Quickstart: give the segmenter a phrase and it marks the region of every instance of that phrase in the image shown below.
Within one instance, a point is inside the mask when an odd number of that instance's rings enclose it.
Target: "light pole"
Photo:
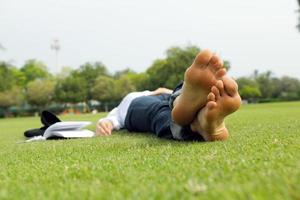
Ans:
[[[54,39],[52,42],[51,46],[51,50],[54,50],[55,52],[56,68],[58,71],[58,53],[61,47],[60,46],[59,40],[58,39]]]

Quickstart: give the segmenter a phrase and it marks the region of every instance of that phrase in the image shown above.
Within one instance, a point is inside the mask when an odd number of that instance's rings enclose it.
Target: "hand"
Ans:
[[[102,121],[97,123],[96,131],[96,135],[111,135],[113,127],[113,125],[111,121],[107,120],[102,120]]]

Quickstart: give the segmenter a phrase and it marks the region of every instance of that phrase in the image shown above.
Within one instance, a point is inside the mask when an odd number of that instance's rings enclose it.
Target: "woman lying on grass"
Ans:
[[[226,75],[226,71],[220,58],[208,50],[204,50],[197,55],[192,65],[185,71],[184,82],[178,85],[173,91],[165,88],[160,88],[154,91],[133,92],[124,97],[119,106],[113,109],[106,117],[99,120],[97,124],[96,135],[111,135],[113,130],[118,130],[125,127],[128,131],[143,132],[151,132],[155,134],[159,137],[180,140],[203,140],[207,141],[224,140],[228,138],[229,134],[224,122],[224,118],[228,115],[236,111],[240,107],[241,99],[238,93],[238,87],[236,82]]]

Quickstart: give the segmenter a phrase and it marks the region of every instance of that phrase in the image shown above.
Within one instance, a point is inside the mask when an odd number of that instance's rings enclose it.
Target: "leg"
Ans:
[[[147,96],[136,98],[138,99],[133,100],[128,110],[127,115],[125,121],[125,128],[130,131],[141,132],[150,132],[155,133],[158,137],[172,138],[172,136],[169,124],[171,123],[171,119],[170,114],[170,109],[168,105],[168,102],[164,96],[159,95],[157,96]]]
[[[223,66],[221,59],[208,50],[205,50],[198,54],[193,64],[186,70],[184,78],[184,83],[182,88],[182,92],[176,99],[174,103],[174,107],[172,111],[172,117],[175,122],[181,125],[185,125],[190,124],[195,117],[197,113],[201,108],[205,106],[207,100],[206,98],[209,92],[211,87],[216,84],[217,80],[222,78],[226,72]]]
[[[139,97],[141,96],[152,95],[152,92],[148,91],[144,91],[142,92],[132,92],[126,95],[122,100],[119,105],[115,108],[104,118],[99,119],[97,123],[96,132],[97,135],[111,135],[113,129],[114,130],[119,130],[119,129],[124,127],[125,125],[125,120],[127,111],[131,103],[134,99]]]
[[[203,140],[202,136],[195,132],[191,131],[190,126],[187,126],[179,130],[176,130],[178,137],[174,136],[174,125],[173,121],[171,117],[171,110],[169,106],[169,101],[170,95],[166,96],[158,95],[160,96],[147,96],[138,98],[133,101],[129,107],[125,122],[125,126],[129,131],[142,132],[151,132],[155,134],[159,137],[169,139],[192,140]]]

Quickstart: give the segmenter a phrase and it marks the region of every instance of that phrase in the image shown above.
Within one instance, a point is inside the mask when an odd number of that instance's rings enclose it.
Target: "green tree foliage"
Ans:
[[[166,52],[166,58],[162,59],[158,59],[154,61],[154,62],[146,72],[148,76],[147,84],[144,85],[149,87],[146,89],[151,89],[151,90],[155,89],[159,87],[165,87],[172,88],[176,86],[179,82],[183,80],[184,73],[187,68],[192,64],[195,57],[199,52],[201,50],[195,46],[189,46],[185,48],[177,47],[173,47],[169,48]]]
[[[54,77],[47,71],[47,67],[41,62],[34,60],[29,60],[19,69],[7,62],[0,62],[0,107],[6,109],[11,106],[20,104],[20,102],[25,100],[32,105],[42,107],[54,101],[64,103],[90,102],[90,100],[98,100],[106,105],[115,103],[123,98],[128,93],[134,91],[153,90],[159,87],[163,87],[174,88],[179,82],[183,80],[185,70],[192,64],[196,55],[201,51],[197,46],[189,46],[187,47],[171,47],[166,52],[166,57],[155,60],[151,66],[143,73],[137,73],[128,68],[124,70],[116,72],[114,75],[110,75],[107,69],[102,63],[98,62],[93,63],[87,62],[78,69],[75,70],[69,67],[65,67],[60,74],[56,74],[56,82],[51,81]],[[261,101],[288,100],[300,100],[300,83],[298,79],[285,76],[280,78],[274,77],[271,71],[260,73],[256,70],[250,77],[242,77],[237,80],[239,87],[239,91],[243,99],[247,99],[251,102]],[[227,61],[224,61],[224,65],[228,70],[231,64]],[[26,99],[22,98],[25,90]]]
[[[97,62],[93,63],[86,63],[83,65],[81,65],[79,69],[72,72],[71,75],[72,76],[76,78],[81,78],[82,82],[82,84],[86,87],[84,91],[86,92],[86,100],[88,100],[92,99],[92,96],[91,89],[94,85],[95,84],[95,80],[100,76],[108,76],[108,72],[105,66],[100,62]]]
[[[272,72],[268,71],[263,73],[258,74],[254,77],[256,82],[258,83],[262,96],[261,95],[262,99],[269,99],[290,100],[295,100],[300,98],[298,94],[300,91],[300,84],[299,80],[294,78],[285,76],[280,78],[277,78],[272,76]]]
[[[5,90],[7,91],[0,92],[0,107],[3,108],[7,108],[14,105],[20,105],[22,100],[23,100],[22,92],[20,88],[15,86],[10,89],[11,90]]]
[[[252,101],[256,101],[257,98],[261,96],[261,92],[260,92],[259,88],[247,85],[246,86],[239,90],[240,94],[243,99],[246,99],[252,102]]]
[[[71,103],[86,102],[87,100],[87,84],[84,78],[78,77],[70,76],[66,78],[58,81],[55,88],[55,99],[57,102],[66,103]]]
[[[11,72],[14,78],[14,85],[16,85],[22,88],[24,88],[26,85],[25,86],[26,82],[26,77],[24,73],[15,67],[12,67],[11,70]]]
[[[9,89],[15,84],[13,72],[12,74],[12,66],[9,64],[5,62],[0,62],[0,91],[5,91]]]
[[[136,72],[129,68],[127,68],[125,69],[120,71],[116,71],[113,76],[115,79],[118,79],[124,75],[129,76],[127,75],[131,75],[138,74]]]
[[[255,81],[257,82],[259,86],[259,90],[260,90],[262,95],[261,97],[266,99],[267,98],[272,98],[273,94],[275,91],[275,85],[273,84],[275,80],[272,76],[272,72],[270,71],[269,71],[259,74],[255,77]]]
[[[9,89],[13,87],[13,86],[24,87],[25,83],[25,75],[19,70],[17,68],[6,62],[0,62],[0,91],[4,91]]]
[[[151,87],[147,85],[149,84],[148,83],[149,75],[146,73],[128,73],[130,74],[126,74],[126,76],[131,82],[134,86],[134,88],[138,91],[148,90]]]
[[[115,86],[116,100],[119,101],[125,96],[129,93],[135,91],[136,89],[136,88],[131,79],[126,75],[124,75],[115,81]]]
[[[260,91],[258,83],[254,80],[250,78],[243,77],[238,79],[237,78],[237,82],[239,86],[239,92],[243,100],[244,99],[251,101],[249,102],[256,101],[257,98],[261,96],[261,91]]]
[[[278,98],[285,100],[296,100],[300,99],[300,82],[298,79],[286,76],[285,76],[280,79],[280,83],[281,83],[278,88],[281,92],[279,93]]]
[[[194,60],[196,55],[200,52],[200,48],[196,46],[188,46],[184,48],[178,47],[173,47],[169,48],[166,52],[166,58],[160,59],[155,60],[148,70],[146,71],[147,77],[143,85],[147,88],[143,89],[149,89],[153,90],[159,87],[174,88],[179,82],[183,80],[185,70],[192,64]],[[228,71],[230,67],[230,62],[224,60],[224,65]]]
[[[95,84],[92,89],[92,93],[93,99],[97,100],[101,102],[120,101],[124,96],[130,92],[135,91],[136,89],[133,83],[130,78],[126,75],[122,75],[119,79],[114,79],[110,77],[105,76],[101,76],[96,79]]]
[[[54,81],[43,79],[45,80],[38,79],[28,83],[26,89],[26,97],[29,104],[37,107],[42,108],[49,104],[53,99],[54,94],[55,82],[52,82]]]
[[[61,80],[62,79],[69,77],[72,73],[74,71],[71,67],[67,66],[63,66],[61,70],[56,76],[56,78]]]
[[[252,101],[256,101],[257,100],[262,101],[295,100],[300,100],[300,81],[295,78],[285,76],[280,78],[273,77],[270,71],[259,73],[256,70],[251,77],[242,77],[237,80],[239,87],[239,91],[242,98]]]
[[[28,60],[20,70],[24,75],[25,77],[25,84],[26,84],[31,81],[38,79],[42,79],[47,78],[51,75],[50,74],[47,69],[47,67],[40,61],[36,61],[38,60],[30,59],[32,60]]]
[[[95,81],[95,83],[92,89],[92,95],[93,99],[103,102],[113,101],[117,99],[116,90],[116,83],[114,79],[110,77],[106,76],[99,76]]]
[[[231,63],[229,61],[225,60],[224,59],[223,64],[224,68],[228,71],[229,71],[231,67]]]
[[[20,88],[16,86],[14,86],[8,90],[2,91],[0,93],[0,107],[5,110],[6,114],[8,114],[8,108],[12,106],[16,106],[21,104],[23,100],[23,96],[22,92]]]
[[[147,73],[137,73],[132,70],[128,68],[126,69],[121,71],[117,71],[114,75],[114,79],[119,80],[117,79],[122,79],[120,82],[124,81],[126,78],[128,83],[130,82],[130,84],[128,84],[131,89],[125,89],[125,91],[130,91],[135,90],[140,91],[145,90],[149,88],[148,84],[148,80],[149,76]],[[123,96],[123,93],[122,95],[119,96]]]

